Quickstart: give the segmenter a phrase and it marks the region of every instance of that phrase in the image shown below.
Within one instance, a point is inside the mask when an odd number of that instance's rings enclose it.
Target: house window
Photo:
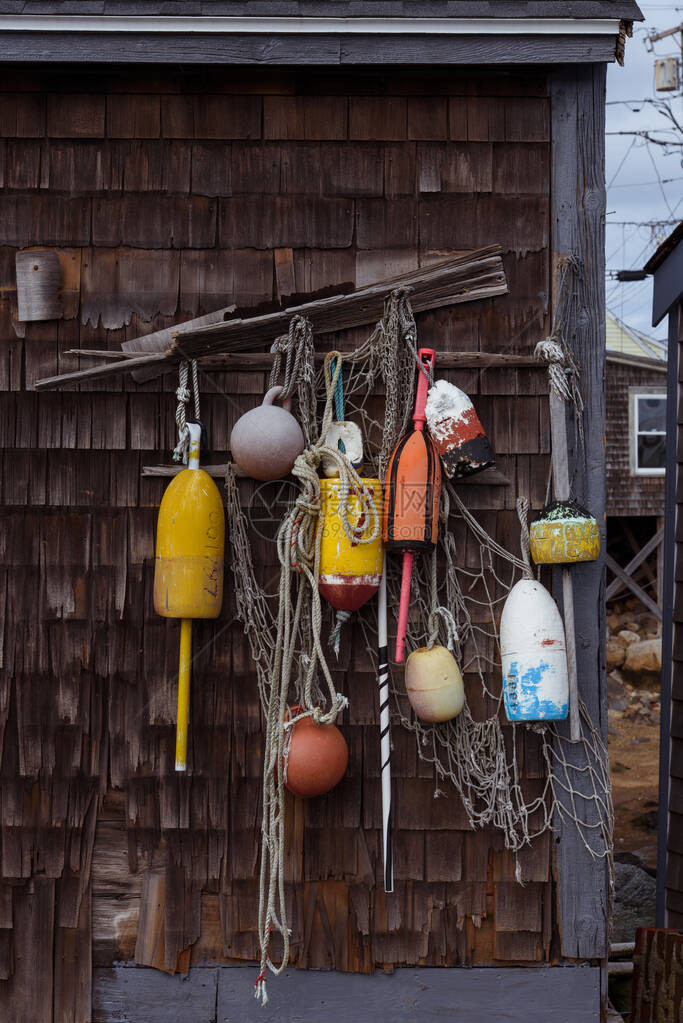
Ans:
[[[631,460],[632,472],[637,475],[664,475],[666,466],[666,393],[659,389],[651,388],[634,388],[631,392],[630,412]]]

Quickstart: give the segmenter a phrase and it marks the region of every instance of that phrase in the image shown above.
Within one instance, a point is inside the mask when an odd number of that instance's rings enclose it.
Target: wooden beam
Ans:
[[[564,333],[580,368],[584,407],[584,445],[579,445],[572,430],[569,436],[569,470],[573,493],[579,503],[591,510],[603,528],[605,515],[604,410],[605,316],[604,283],[604,68],[585,66],[578,68],[558,68],[550,73],[552,160],[552,260],[563,254],[575,255],[581,268]],[[586,848],[583,836],[572,818],[578,814],[592,836],[599,836],[600,814],[594,802],[589,768],[591,753],[583,743],[569,744],[568,725],[558,722],[558,757],[567,759],[570,786],[580,794],[572,799],[558,790],[567,814],[557,812],[554,819],[558,907],[562,953],[570,959],[608,958],[609,897],[606,859],[593,857]],[[603,559],[574,568],[574,602],[579,693],[596,730],[606,741],[607,713],[604,646],[605,642],[604,565]]]
[[[451,481],[455,486],[466,485],[511,486],[510,479],[497,469],[493,467],[475,475]],[[153,466],[143,466],[140,476],[148,478],[158,477],[167,478],[174,477],[185,467],[181,464],[168,464]],[[227,471],[231,463],[201,465],[202,469],[209,475],[217,479],[224,479]],[[237,466],[232,464],[237,477],[245,477],[245,473]]]
[[[92,17],[92,32],[85,33],[32,31],[28,32],[3,31],[0,24],[0,46],[4,63],[83,65],[97,63],[103,65],[164,64],[239,66],[243,67],[286,66],[343,67],[358,66],[375,69],[381,67],[479,64],[489,68],[503,64],[549,65],[614,61],[618,34],[531,36],[527,37],[476,35],[458,37],[410,34],[400,36],[376,34],[346,38],[338,34],[320,35],[277,35],[180,33],[176,35],[142,32],[98,33],[96,17]]]
[[[370,1019],[390,1019],[396,1023],[443,1023],[445,1007],[454,1005],[454,986],[457,982],[457,1009],[447,1011],[451,1019],[524,1019],[526,1023],[594,1023],[599,1018],[600,976],[599,967],[515,967],[455,969],[419,967],[393,970],[390,975],[380,971],[369,975],[331,970],[288,970],[268,987],[270,1002],[265,1011],[253,996],[254,966],[192,967],[188,978],[174,977],[158,972],[139,969],[130,964],[94,970],[93,1023],[109,1023],[113,1020],[143,1020],[147,1023],[203,1023],[210,1020],[260,1023],[264,1020],[320,1020],[365,1023]],[[484,990],[486,1005],[482,1011]]]
[[[622,519],[622,529],[634,554],[636,555],[640,552],[640,547],[631,529],[626,521]],[[655,574],[647,562],[644,566],[646,573],[651,582],[655,582],[656,580]]]
[[[636,555],[626,566],[623,570],[626,575],[630,577],[633,573],[650,554],[662,543],[664,536],[664,528],[663,525]],[[618,579],[611,582],[607,588],[605,596],[607,601],[613,598],[625,585],[621,580]]]
[[[152,353],[146,356],[128,357],[112,359],[107,358],[117,353],[100,352],[96,350],[75,350],[92,357],[100,355],[109,362],[102,365],[38,380],[34,385],[35,390],[57,389],[67,385],[104,378],[128,371],[130,367],[156,365],[161,373],[168,373],[177,368],[177,362],[167,360],[164,353]],[[525,368],[545,369],[545,365],[532,355],[511,355],[495,353],[465,351],[461,352],[436,352],[437,368],[442,370],[453,369]],[[269,371],[275,356],[271,353],[224,353],[216,356],[207,356],[198,360],[199,368],[204,371]],[[314,354],[316,362],[323,363],[326,353],[320,352]]]
[[[659,621],[662,621],[662,611],[643,589],[621,568],[611,555],[605,553],[605,562],[607,566],[628,589],[657,617]]]

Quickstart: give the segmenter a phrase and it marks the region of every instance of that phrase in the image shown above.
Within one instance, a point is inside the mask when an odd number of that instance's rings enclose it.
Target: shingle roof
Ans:
[[[50,15],[169,16],[285,16],[373,17],[532,18],[562,18],[642,20],[642,14],[634,0],[567,0],[561,3],[557,0],[0,0],[0,14]]]

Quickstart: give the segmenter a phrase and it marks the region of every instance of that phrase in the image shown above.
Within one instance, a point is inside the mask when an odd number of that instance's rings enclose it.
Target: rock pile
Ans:
[[[635,598],[630,598],[621,604],[611,604],[608,609],[607,622],[607,641],[606,652],[608,672],[615,669],[620,670],[625,678],[637,686],[645,688],[659,687],[661,667],[661,636],[659,630],[659,622],[655,616],[641,607]]]

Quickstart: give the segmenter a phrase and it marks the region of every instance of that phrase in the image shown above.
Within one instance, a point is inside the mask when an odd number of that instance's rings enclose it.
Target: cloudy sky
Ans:
[[[654,62],[656,57],[681,54],[679,34],[654,44],[654,52],[648,52],[645,41],[650,32],[667,30],[683,22],[683,0],[640,2],[646,21],[634,26],[634,37],[627,41],[625,66],[609,65],[607,77],[607,121],[606,160],[607,202],[606,261],[607,269],[641,268],[657,246],[674,228],[670,223],[653,229],[632,222],[683,220],[683,136],[678,136],[679,146],[670,152],[641,138],[617,133],[646,130],[663,139],[673,140],[676,135],[662,131],[671,124],[647,100],[668,99],[679,122],[683,124],[683,97],[680,93],[656,93],[654,87]],[[621,284],[607,278],[607,308],[627,323],[657,337],[666,337],[666,323],[655,330],[651,326],[652,281]]]

